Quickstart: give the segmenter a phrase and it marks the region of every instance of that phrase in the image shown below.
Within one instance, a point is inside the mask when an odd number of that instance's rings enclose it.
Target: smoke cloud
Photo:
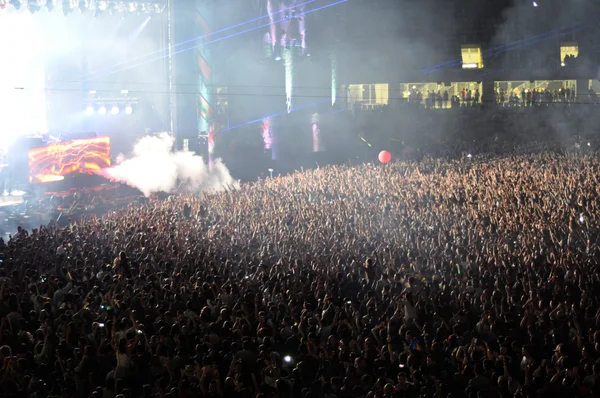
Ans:
[[[165,132],[155,136],[147,136],[140,139],[134,146],[132,155],[129,159],[120,154],[117,160],[117,165],[105,171],[105,176],[111,179],[125,183],[140,190],[144,195],[148,196],[153,193],[162,192],[169,192],[181,185],[188,190],[197,191],[205,190],[212,191],[219,191],[229,187],[238,187],[239,183],[233,179],[225,165],[219,160],[215,161],[211,172],[202,157],[196,155],[192,152],[173,151],[174,137]]]

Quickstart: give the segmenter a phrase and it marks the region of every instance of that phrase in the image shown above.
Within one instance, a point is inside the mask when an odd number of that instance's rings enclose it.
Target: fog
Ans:
[[[173,151],[174,137],[166,132],[155,136],[147,136],[142,138],[134,144],[131,157],[120,155],[115,166],[109,169],[104,170],[104,175],[112,180],[122,182],[138,189],[146,196],[160,192],[170,192],[176,189],[183,189],[194,192],[207,191],[221,191],[227,189],[238,188],[238,183],[231,176],[225,165],[219,160],[215,161],[211,170],[201,157],[196,155],[192,152],[178,151]]]

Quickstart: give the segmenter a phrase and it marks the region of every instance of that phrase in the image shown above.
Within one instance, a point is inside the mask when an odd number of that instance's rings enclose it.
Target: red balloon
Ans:
[[[391,153],[385,150],[384,150],[379,153],[378,158],[380,162],[385,164],[391,161],[392,158]]]

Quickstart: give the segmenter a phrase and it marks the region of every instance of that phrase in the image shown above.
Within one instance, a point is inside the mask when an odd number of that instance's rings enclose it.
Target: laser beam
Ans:
[[[107,67],[108,69],[113,68],[121,66],[129,62],[135,61],[161,53],[170,51],[170,49],[179,47],[186,44],[208,37],[234,29],[269,17],[270,16],[266,15],[255,18],[224,28],[190,39],[181,42],[156,51],[154,52],[139,56],[132,59],[115,64]],[[319,0],[310,0],[296,5],[292,7],[284,8],[284,9],[274,13],[275,15],[286,12],[291,9],[303,6],[317,1]],[[92,72],[91,74],[102,73],[100,72]]]
[[[536,35],[525,38],[506,44],[482,51],[484,55],[492,54],[493,55],[505,52],[499,50],[503,50],[509,47],[516,46],[513,48],[518,48],[529,45],[538,43],[545,40],[558,37],[584,29],[586,29],[594,25],[584,26],[583,28],[570,30],[571,31],[561,32],[560,34],[551,36],[530,43],[524,44],[526,42],[548,35],[550,35],[554,32],[561,31],[587,24],[594,21],[594,19],[590,19],[585,21],[552,30]],[[422,69],[423,73],[426,74],[450,67],[459,65],[462,61],[461,57],[443,63]],[[519,43],[523,43],[521,46],[518,46]]]
[[[265,116],[243,123],[229,127],[226,129],[221,130],[221,132],[225,132],[229,131],[250,125],[255,123],[262,122],[266,118],[275,118],[281,116],[287,115],[289,113],[286,111],[284,112],[276,113],[271,115]],[[328,102],[331,99],[326,98],[314,102],[297,107],[292,109],[290,113],[294,113],[295,112],[313,107],[322,103]]]
[[[234,37],[238,35],[247,33],[270,26],[271,22],[265,24],[257,26],[253,28],[248,29],[204,43],[181,49],[171,54],[174,55],[189,51],[199,47],[202,45],[206,45],[214,43],[230,38]],[[116,73],[147,64],[147,63],[152,62],[163,59],[166,55],[147,60],[146,61],[115,70],[109,73],[107,73],[108,75]],[[347,2],[349,0],[338,0],[336,2],[310,10],[303,12],[297,15],[305,15],[324,9]]]

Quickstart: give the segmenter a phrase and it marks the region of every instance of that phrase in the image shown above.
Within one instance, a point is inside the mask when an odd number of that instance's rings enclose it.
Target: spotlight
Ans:
[[[111,113],[112,115],[116,115],[119,114],[119,107],[115,105],[111,109]]]
[[[128,5],[127,9],[128,13],[134,13],[136,10],[136,4],[132,2],[131,1]]]
[[[98,110],[98,114],[102,115],[106,115],[107,111],[106,107],[105,106],[101,106]]]
[[[88,9],[88,5],[86,0],[80,0],[78,6],[79,9],[81,13],[83,13]]]
[[[50,12],[53,11],[53,10],[55,6],[55,0],[46,0],[45,7],[46,5],[46,9]]]
[[[564,67],[565,65],[565,63],[563,62],[561,62],[561,66]]]
[[[131,115],[133,113],[133,109],[131,105],[127,105],[125,109],[125,113],[128,115]]]
[[[87,116],[92,116],[94,113],[94,107],[90,105],[91,106],[87,106],[85,112]]]
[[[534,1],[533,2],[533,7],[538,7],[538,3]]]
[[[10,0],[9,3],[10,4],[17,10],[19,10],[21,7],[21,0]]]

